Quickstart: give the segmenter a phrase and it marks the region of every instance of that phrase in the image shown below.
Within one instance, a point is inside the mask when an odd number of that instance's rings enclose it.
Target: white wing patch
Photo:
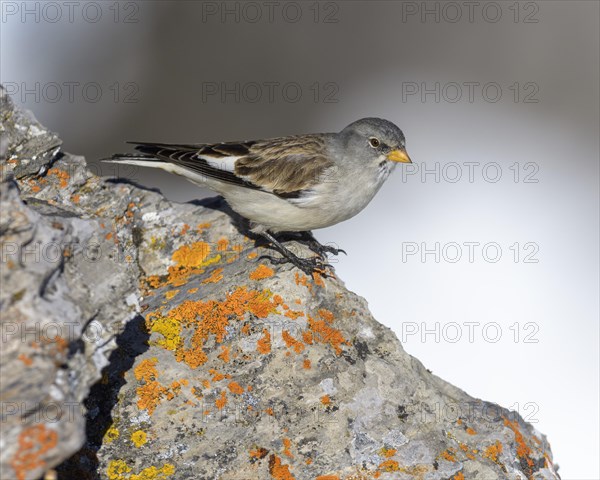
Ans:
[[[205,161],[212,167],[224,171],[235,172],[235,162],[241,157],[237,156],[220,157],[216,158],[205,154],[201,154],[197,157]]]

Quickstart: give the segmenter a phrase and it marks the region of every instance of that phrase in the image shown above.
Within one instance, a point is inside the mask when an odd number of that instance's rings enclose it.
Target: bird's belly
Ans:
[[[304,231],[328,227],[345,219],[343,213],[319,206],[298,206],[276,196],[265,192],[232,189],[222,193],[232,209],[252,222],[262,225],[272,231]]]

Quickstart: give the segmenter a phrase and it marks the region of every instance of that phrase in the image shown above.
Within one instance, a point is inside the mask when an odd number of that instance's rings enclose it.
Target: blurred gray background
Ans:
[[[155,171],[101,164],[96,160],[127,149],[126,140],[196,143],[260,138],[305,132],[337,131],[362,116],[381,116],[403,128],[414,167],[397,170],[368,208],[355,219],[315,233],[320,240],[337,244],[349,252],[334,265],[349,288],[366,298],[376,318],[397,332],[406,349],[436,374],[479,397],[513,408],[548,436],[564,479],[600,479],[598,460],[599,332],[598,328],[599,8],[598,1],[478,2],[197,2],[2,2],[0,78],[16,101],[32,110],[41,122],[60,134],[66,150],[85,156],[99,174],[127,176],[144,185],[160,188],[171,200],[184,201],[211,195],[180,178]]]

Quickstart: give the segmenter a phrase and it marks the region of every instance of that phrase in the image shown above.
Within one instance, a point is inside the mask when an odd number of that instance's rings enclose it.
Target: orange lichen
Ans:
[[[283,330],[282,333],[282,338],[284,341],[287,347],[290,347],[294,349],[295,353],[301,353],[304,349],[305,347],[303,343],[295,339],[287,330]]]
[[[202,273],[205,267],[221,260],[219,255],[208,259],[210,252],[210,245],[205,242],[196,242],[190,245],[183,245],[172,254],[172,260],[177,264],[168,268],[168,274],[165,280],[156,275],[149,276],[146,280],[147,284],[152,288],[157,288],[170,283],[174,286],[180,286],[184,284],[189,276],[196,273]]]
[[[174,289],[176,290],[172,290],[165,293],[165,297],[167,300],[171,300],[174,296],[176,296],[179,291],[178,289]]]
[[[287,310],[284,315],[289,318],[293,320],[295,320],[300,317],[302,317],[305,315],[304,312],[301,311]]]
[[[229,390],[233,393],[236,394],[240,395],[244,393],[244,389],[238,383],[234,381],[231,381],[228,385]]]
[[[498,458],[500,454],[501,454],[503,450],[503,446],[501,442],[500,441],[496,441],[495,443],[486,448],[483,454],[484,457],[489,459],[496,463],[498,462]]]
[[[319,272],[313,272],[312,275],[314,282],[317,286],[324,287],[325,285],[323,278]]]
[[[458,472],[455,476],[453,476],[452,480],[465,480],[464,474],[462,472]]]
[[[271,336],[267,328],[263,329],[263,336],[257,342],[257,351],[262,354],[267,354],[271,352]]]
[[[295,281],[296,285],[300,285],[304,286],[312,293],[313,288],[312,284],[308,282],[308,276],[304,275],[297,272],[295,274]]]
[[[65,171],[61,169],[55,167],[48,170],[48,175],[52,175],[56,176],[59,181],[59,184],[60,188],[65,188],[69,185],[67,181],[70,177],[70,175]]]
[[[219,239],[217,243],[217,251],[223,252],[227,250],[229,244],[229,240],[227,238],[223,237]]]
[[[316,479],[314,480],[340,480],[340,477],[337,475],[323,475],[316,477]],[[307,459],[307,463],[309,459]]]
[[[465,452],[467,458],[471,460],[475,460],[475,455],[474,457],[473,453],[477,453],[479,452],[475,449],[471,450],[470,449],[465,443],[459,442],[459,446],[463,452]]]
[[[304,343],[308,345],[312,345],[314,340],[312,332],[309,330],[305,330],[307,331],[302,332],[302,336]]]
[[[173,253],[172,258],[180,267],[196,267],[200,266],[210,253],[210,244],[203,242],[196,242],[191,245],[184,245]]]
[[[228,377],[226,374],[223,374],[214,369],[209,369],[209,372],[212,376],[212,380],[213,382],[217,382],[222,380]]]
[[[473,429],[470,427],[469,426],[466,430],[466,433],[470,435],[476,435],[477,432]]]
[[[213,270],[210,277],[209,277],[202,281],[203,284],[213,283],[217,283],[221,281],[223,277],[222,273],[224,269],[222,268],[218,268],[214,270]]]
[[[222,409],[227,403],[227,400],[225,391],[221,391],[220,397],[215,400],[215,404],[218,409]]]
[[[258,255],[258,253],[256,252],[252,252],[247,255],[248,260],[249,259],[255,259]]]
[[[281,463],[281,459],[276,455],[272,454],[269,458],[269,472],[274,479],[279,480],[296,480],[289,470],[289,466]]]
[[[194,288],[192,288],[188,290],[188,292],[189,294],[193,294],[197,292],[200,289],[196,287]]]
[[[22,353],[18,356],[18,360],[20,360],[25,366],[29,366],[33,364],[33,360],[29,357]]]
[[[534,461],[530,457],[532,451],[525,441],[525,440],[519,429],[518,423],[515,421],[513,422],[504,417],[504,425],[510,428],[513,432],[515,436],[515,441],[517,445],[517,449],[516,453],[519,458],[525,459],[529,467],[533,467]]]
[[[268,407],[264,410],[268,415],[272,416],[274,415],[274,411],[273,411],[272,407]]]
[[[26,428],[19,434],[18,441],[18,449],[10,463],[15,473],[17,480],[25,480],[29,471],[35,470],[46,465],[43,455],[58,444],[58,436],[56,432],[47,428],[44,424],[30,426]]]
[[[451,462],[455,462],[457,461],[455,455],[455,450],[451,448],[450,448],[440,453],[439,457]]]
[[[169,321],[168,333],[164,329],[157,329],[155,323],[164,321],[155,319],[156,314],[148,314],[146,320],[151,331],[156,331],[164,336],[175,335],[169,344],[175,352],[176,361],[182,361],[192,368],[196,368],[207,361],[208,357],[204,349],[204,344],[213,335],[217,343],[222,343],[227,333],[227,328],[232,320],[244,321],[246,313],[251,313],[260,318],[265,318],[275,310],[275,305],[270,299],[270,293],[265,291],[248,290],[244,287],[240,287],[227,295],[224,301],[209,300],[205,301],[185,301],[162,316]],[[192,328],[193,332],[189,347],[180,337],[180,333],[183,328]]]
[[[260,264],[256,269],[249,274],[249,278],[252,280],[260,280],[271,277],[274,275],[274,270],[270,268],[263,264]]]
[[[283,438],[283,442],[284,448],[283,452],[287,457],[292,458],[295,456],[290,452],[291,444],[291,440],[288,438]]]
[[[304,359],[303,362],[303,368],[306,369],[310,369],[311,367],[311,363],[310,359]]]
[[[260,447],[255,448],[257,449],[251,449],[249,452],[249,456],[253,459],[261,459],[265,457],[268,453],[269,452],[267,449]]]
[[[316,320],[309,316],[308,325],[312,335],[309,340],[331,345],[334,349],[337,355],[340,355],[342,350],[341,347],[342,344],[351,344],[343,336],[340,330],[334,328],[329,325],[327,320]],[[305,339],[306,344],[308,343]]]
[[[190,229],[190,225],[184,223],[180,232],[180,235],[185,235]]]
[[[148,413],[151,415],[155,409],[160,403],[162,397],[167,395],[168,389],[164,387],[157,381],[158,373],[157,369],[155,368],[158,361],[156,358],[143,359],[138,366],[134,370],[135,378],[139,381],[144,381],[143,385],[137,388],[138,401],[137,404],[139,409],[147,409]]]
[[[377,469],[387,472],[399,471],[400,467],[398,462],[394,460],[388,459],[380,464]]]
[[[228,363],[230,360],[230,347],[229,347],[225,345],[221,346],[221,352],[218,356],[223,362]]]
[[[318,309],[318,313],[321,318],[329,323],[332,323],[334,319],[334,316],[332,312],[324,308]]]
[[[331,403],[331,399],[330,399],[329,395],[322,395],[324,396],[320,397],[320,400],[323,405],[328,405]]]
[[[397,453],[397,450],[395,449],[389,448],[382,448],[381,451],[381,455],[386,458],[389,458],[393,456]]]
[[[77,204],[78,203],[80,202],[80,195],[78,194],[73,194],[71,197],[72,202]]]

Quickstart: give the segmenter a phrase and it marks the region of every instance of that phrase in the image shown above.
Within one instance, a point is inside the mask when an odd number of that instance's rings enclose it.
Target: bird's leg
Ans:
[[[299,257],[287,248],[268,232],[264,231],[265,232],[256,232],[266,239],[278,252],[282,254],[284,258],[278,259],[270,258],[272,262],[277,264],[282,263],[291,263],[300,269],[305,273],[309,275],[316,271],[317,272],[322,273],[328,265],[324,263],[321,258],[304,259]]]
[[[330,245],[324,245],[319,242],[313,235],[311,231],[305,231],[301,232],[297,232],[299,235],[299,241],[306,244],[311,250],[319,255],[322,259],[326,259],[326,253],[330,253],[337,256],[340,252],[346,254],[346,252],[342,249],[337,248]]]

